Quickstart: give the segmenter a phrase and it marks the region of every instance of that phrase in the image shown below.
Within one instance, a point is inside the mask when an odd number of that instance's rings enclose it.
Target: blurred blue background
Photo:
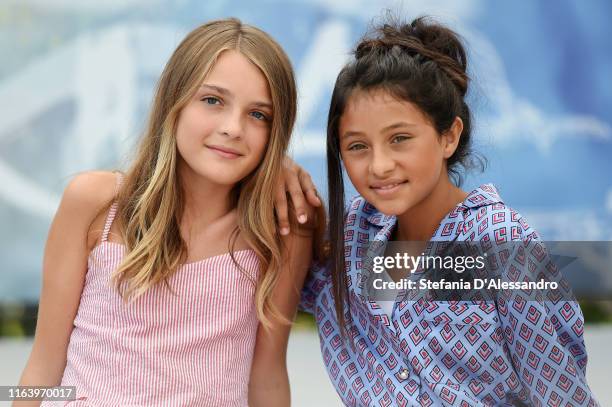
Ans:
[[[483,174],[468,174],[463,187],[468,190],[485,182],[496,183],[507,203],[525,215],[547,240],[612,240],[612,82],[609,78],[612,71],[612,3],[602,0],[552,0],[500,2],[481,0],[416,0],[399,2],[354,0],[233,1],[155,0],[4,0],[0,1],[0,281],[0,304],[11,304],[0,316],[0,336],[33,332],[35,307],[40,291],[42,255],[47,232],[63,189],[70,177],[81,170],[124,168],[145,122],[156,81],[169,55],[188,31],[210,19],[235,16],[270,33],[284,47],[293,62],[299,82],[299,120],[291,149],[293,157],[310,171],[321,192],[326,195],[325,166],[325,121],[333,83],[349,52],[374,18],[382,16],[386,7],[408,19],[428,14],[458,31],[468,43],[472,88],[468,97],[475,116],[475,149],[488,159],[489,165]],[[316,333],[299,330],[293,330],[289,345],[289,367],[295,406],[340,405],[319,360]],[[612,404],[609,382],[611,326],[589,326],[584,333],[589,353],[588,380],[603,406]],[[31,339],[0,340],[0,384],[16,384],[31,348]],[[612,264],[612,253],[595,253],[602,264]],[[590,316],[602,312],[599,308],[586,311]],[[597,318],[610,320],[610,313]]]
[[[326,114],[334,79],[352,47],[374,17],[381,16],[387,7],[409,20],[426,13],[457,30],[468,43],[473,81],[469,99],[475,115],[475,148],[489,160],[485,173],[468,175],[463,186],[467,190],[487,181],[497,184],[506,201],[524,214],[547,240],[612,240],[612,183],[610,176],[612,149],[612,68],[611,26],[612,4],[605,1],[552,1],[489,2],[484,0],[391,2],[302,0],[292,1],[130,1],[4,0],[0,5],[0,226],[0,301],[37,300],[40,288],[40,273],[45,236],[66,182],[77,171],[125,166],[133,146],[144,125],[156,80],[173,49],[189,30],[210,19],[235,16],[270,33],[285,48],[293,62],[299,82],[299,120],[292,148],[293,157],[311,172],[322,193],[326,193],[324,148]]]

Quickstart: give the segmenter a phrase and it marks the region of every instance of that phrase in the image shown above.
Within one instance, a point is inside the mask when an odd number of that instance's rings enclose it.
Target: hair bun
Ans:
[[[449,78],[457,88],[462,96],[466,94],[468,86],[467,65],[466,53],[458,35],[450,29],[426,17],[419,17],[409,24],[396,21],[391,18],[386,22],[378,26],[360,42],[355,51],[355,57],[359,59],[367,55],[389,52],[396,47],[414,57],[421,55],[424,59],[434,61],[438,66]]]

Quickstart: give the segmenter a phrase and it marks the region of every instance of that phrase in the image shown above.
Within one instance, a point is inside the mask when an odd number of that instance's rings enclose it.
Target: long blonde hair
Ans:
[[[190,32],[174,52],[164,69],[157,86],[148,125],[140,143],[135,160],[127,172],[117,197],[118,214],[122,227],[121,234],[129,252],[113,275],[113,280],[124,299],[136,298],[154,285],[163,281],[168,287],[168,279],[187,258],[187,247],[180,234],[179,226],[184,207],[184,195],[176,174],[178,155],[175,137],[177,122],[181,110],[193,96],[223,50],[237,50],[259,68],[267,80],[272,98],[273,112],[269,141],[262,161],[255,170],[238,184],[233,192],[238,216],[238,226],[233,235],[240,232],[259,258],[260,272],[256,286],[255,301],[258,318],[267,326],[269,322],[267,315],[281,317],[271,303],[271,295],[282,265],[280,236],[277,232],[272,199],[261,199],[273,196],[274,187],[280,175],[282,159],[286,152],[296,116],[296,88],[294,74],[288,57],[279,45],[265,32],[232,18],[207,23]]]

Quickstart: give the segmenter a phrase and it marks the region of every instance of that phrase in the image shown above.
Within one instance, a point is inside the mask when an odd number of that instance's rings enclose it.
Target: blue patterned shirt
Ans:
[[[325,267],[312,267],[302,294],[301,308],[315,316],[324,363],[331,379],[344,404],[350,406],[508,406],[519,405],[552,406],[598,406],[585,380],[587,356],[583,340],[583,316],[577,301],[499,301],[483,303],[408,301],[396,300],[390,316],[376,302],[368,299],[359,283],[363,257],[371,241],[389,241],[396,222],[396,217],[383,215],[360,196],[352,201],[346,217],[345,236],[345,256],[349,282],[349,296],[351,319],[345,341],[341,337],[335,314],[330,271]],[[522,241],[539,240],[539,236],[520,214],[505,205],[493,185],[485,184],[471,192],[466,199],[444,217],[433,236],[431,241]]]

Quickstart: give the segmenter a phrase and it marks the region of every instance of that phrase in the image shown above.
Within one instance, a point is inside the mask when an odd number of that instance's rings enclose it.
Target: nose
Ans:
[[[381,149],[373,148],[370,164],[370,171],[375,177],[379,178],[383,178],[393,171],[395,167],[395,162],[391,156],[391,155]]]
[[[238,138],[242,136],[243,132],[243,119],[241,113],[239,109],[232,109],[227,112],[220,125],[219,130],[222,135],[228,136],[232,138]]]

